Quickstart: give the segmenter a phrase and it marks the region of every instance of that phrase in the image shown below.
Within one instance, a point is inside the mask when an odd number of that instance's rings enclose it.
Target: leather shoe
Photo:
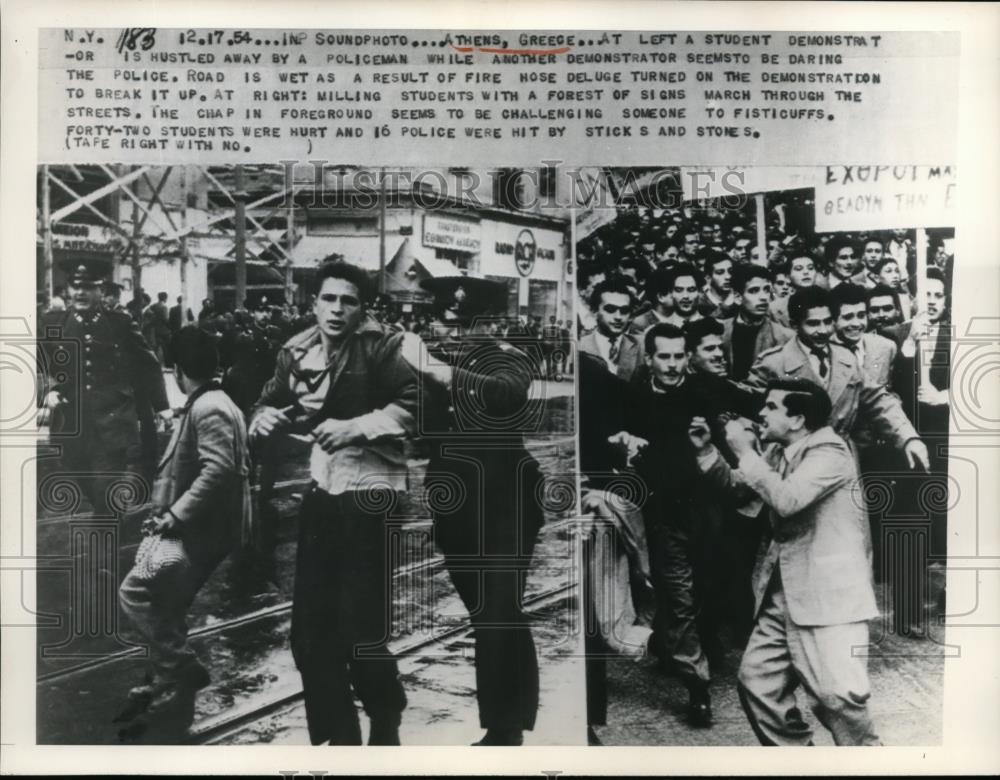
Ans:
[[[523,734],[521,729],[488,729],[482,739],[472,744],[474,746],[519,746],[523,745]]]

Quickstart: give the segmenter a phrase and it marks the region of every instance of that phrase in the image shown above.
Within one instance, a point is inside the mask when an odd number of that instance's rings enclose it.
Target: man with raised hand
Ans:
[[[866,657],[853,651],[868,644],[868,623],[878,614],[869,564],[870,548],[864,518],[852,495],[857,476],[854,459],[844,440],[827,424],[832,409],[829,397],[822,388],[805,378],[769,382],[761,419],[761,439],[770,445],[762,452],[755,430],[741,418],[726,423],[726,441],[738,460],[738,469],[732,469],[712,444],[707,420],[695,417],[688,432],[701,470],[713,486],[739,494],[756,493],[769,508],[773,537],[767,550],[758,561],[754,576],[756,622],[737,674],[739,698],[757,738],[764,745],[811,746],[812,730],[799,711],[794,691],[801,685],[809,696],[818,719],[829,729],[837,745],[880,745],[868,708],[870,693]]]

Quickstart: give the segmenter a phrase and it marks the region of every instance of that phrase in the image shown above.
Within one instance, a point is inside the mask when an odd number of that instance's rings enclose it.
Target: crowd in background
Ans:
[[[798,682],[809,679],[801,657],[765,658],[757,652],[751,631],[762,600],[774,607],[771,590],[757,592],[752,572],[776,537],[765,505],[728,506],[716,491],[700,488],[702,465],[687,434],[693,420],[704,419],[720,452],[735,470],[727,423],[736,417],[757,433],[772,389],[791,379],[791,392],[823,399],[827,417],[808,426],[817,437],[834,436],[852,455],[840,478],[861,487],[856,501],[864,545],[844,542],[856,524],[852,509],[832,518],[846,536],[808,536],[818,560],[860,558],[861,564],[828,580],[814,571],[812,586],[839,604],[838,588],[869,594],[876,581],[888,582],[890,626],[896,634],[927,639],[930,616],[944,610],[943,561],[946,553],[947,453],[953,230],[815,233],[812,202],[795,192],[769,196],[762,252],[752,201],[737,209],[695,203],[680,209],[634,208],[623,212],[577,244],[580,451],[585,510],[614,527],[625,550],[636,623],[651,627],[646,651],[688,688],[691,725],[702,728],[712,724],[709,686],[728,649],[746,651],[739,677],[744,706],[763,744],[806,744],[808,731],[803,723],[774,725],[784,692],[767,688],[795,668]],[[809,692],[820,697],[819,713],[839,744],[871,744],[877,741],[868,718],[837,686],[837,675],[866,674],[821,654],[806,662],[831,663],[828,677]],[[602,653],[621,643],[610,630],[588,646],[588,704],[591,727],[606,723],[608,693]],[[616,617],[600,614],[599,603],[617,575],[597,565],[588,592],[596,626]],[[916,240],[926,234],[927,274],[917,282]],[[794,498],[804,507],[825,493],[815,484]],[[884,485],[889,506],[871,505]],[[850,613],[862,623],[876,614],[866,609]],[[639,583],[647,583],[652,604],[643,603]],[[786,584],[790,600],[805,597]],[[842,603],[845,616],[860,603]],[[926,306],[916,306],[918,286]]]

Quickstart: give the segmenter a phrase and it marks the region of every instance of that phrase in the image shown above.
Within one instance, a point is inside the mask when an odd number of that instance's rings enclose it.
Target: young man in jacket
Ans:
[[[193,692],[208,683],[208,674],[187,642],[186,615],[197,593],[221,561],[237,545],[250,511],[248,438],[243,415],[214,379],[219,359],[212,336],[193,326],[178,331],[176,374],[179,387],[188,397],[157,469],[152,499],[153,512],[143,523],[144,534],[164,539],[137,562],[119,588],[119,603],[135,629],[149,647],[153,670],[146,682],[129,692],[133,703],[152,712],[164,712],[184,703],[193,704]]]
[[[417,403],[416,378],[399,353],[402,334],[389,332],[366,312],[374,293],[364,270],[343,262],[326,262],[319,269],[314,307],[316,325],[291,338],[279,352],[274,375],[265,386],[251,416],[250,435],[260,441],[293,428],[313,440],[310,467],[312,483],[302,502],[292,617],[292,651],[302,677],[310,741],[314,744],[361,744],[361,728],[351,689],[358,695],[370,720],[369,745],[399,744],[398,729],[406,700],[394,656],[387,650],[390,579],[386,515],[397,493],[407,490],[407,468],[402,439],[413,430]]]

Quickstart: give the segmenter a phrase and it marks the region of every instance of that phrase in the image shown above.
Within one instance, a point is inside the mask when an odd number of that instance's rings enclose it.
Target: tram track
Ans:
[[[235,707],[221,715],[211,717],[190,728],[184,743],[191,745],[204,745],[215,744],[237,734],[263,719],[298,706],[304,696],[301,686],[291,686],[289,690],[262,703],[249,703],[241,707]],[[467,618],[457,625],[437,633],[433,636],[400,641],[390,645],[390,649],[398,660],[419,657],[421,652],[435,646],[444,646],[471,634],[473,629]],[[555,606],[567,600],[576,588],[575,583],[561,585],[526,598],[523,605],[530,614],[538,614],[547,608]]]
[[[222,634],[230,630],[291,613],[292,601],[287,600],[280,603],[228,619],[193,629],[189,633],[189,639],[196,639]],[[37,684],[60,682],[79,674],[127,659],[141,656],[144,648],[137,646],[85,661],[66,668],[39,675],[36,679]],[[440,568],[444,561],[443,556],[436,555],[399,567],[392,572],[394,579]]]

